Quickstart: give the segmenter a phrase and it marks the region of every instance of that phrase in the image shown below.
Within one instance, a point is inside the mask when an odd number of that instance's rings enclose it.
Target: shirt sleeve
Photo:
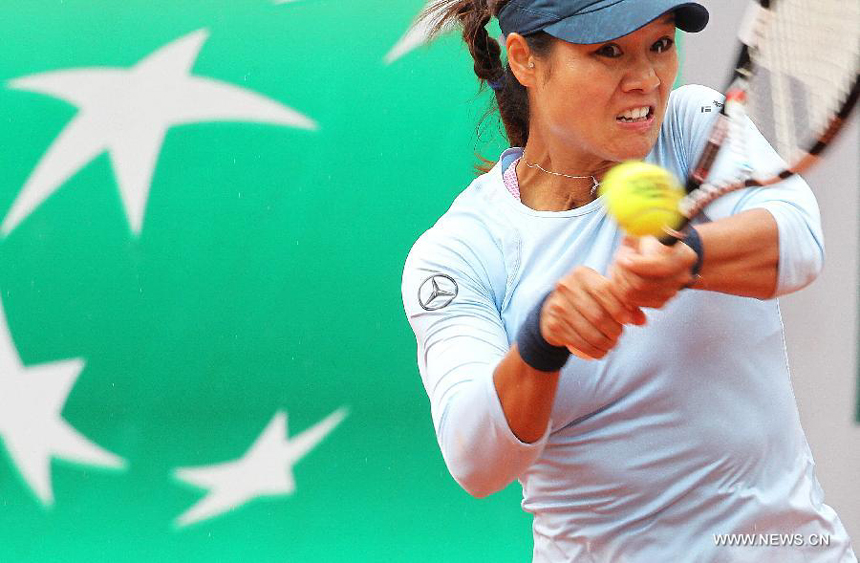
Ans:
[[[815,196],[803,178],[795,176],[770,187],[739,190],[718,198],[706,207],[703,214],[708,220],[715,220],[753,209],[766,209],[775,219],[778,229],[779,258],[776,296],[794,292],[811,283],[821,272],[824,262],[824,242],[819,209]],[[688,107],[684,114],[689,121],[690,141],[687,152],[690,158],[689,168],[693,168],[696,159],[703,149],[715,117],[724,100],[723,95],[703,86],[690,86],[686,102]],[[740,152],[754,170],[773,171],[783,166],[783,161],[748,118],[745,123],[746,130],[745,145]],[[723,147],[712,169],[709,181],[732,178],[737,172],[738,151]],[[703,112],[702,108],[712,108],[713,112]]]
[[[406,261],[402,282],[402,294],[405,311],[416,337],[418,366],[431,406],[431,413],[438,442],[445,462],[453,478],[470,494],[480,498],[505,488],[527,469],[542,452],[549,434],[549,425],[543,437],[535,443],[522,443],[512,432],[505,417],[493,380],[494,369],[510,347],[497,305],[487,261],[501,257],[497,246],[476,252],[472,246],[453,238],[439,238],[429,231],[416,243]]]

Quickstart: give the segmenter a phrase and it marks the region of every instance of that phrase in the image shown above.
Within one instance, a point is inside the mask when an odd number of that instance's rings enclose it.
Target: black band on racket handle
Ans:
[[[666,234],[658,238],[659,242],[666,246],[674,246],[678,242],[684,239],[684,233],[680,231],[685,229],[689,223],[689,219],[684,218],[682,223],[677,230],[666,228]]]
[[[666,235],[658,239],[660,242],[666,246],[674,246],[680,239],[673,235]]]

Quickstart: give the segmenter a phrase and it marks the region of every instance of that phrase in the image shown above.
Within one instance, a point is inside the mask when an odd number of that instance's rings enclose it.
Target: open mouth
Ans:
[[[617,121],[625,123],[632,123],[648,121],[654,115],[654,108],[650,106],[641,106],[643,107],[632,108],[627,110],[616,117]]]

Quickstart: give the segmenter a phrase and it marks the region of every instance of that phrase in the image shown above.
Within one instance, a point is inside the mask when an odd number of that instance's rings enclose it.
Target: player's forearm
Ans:
[[[473,363],[464,370],[462,379],[452,373],[453,379],[461,379],[446,391],[436,387],[432,396],[442,402],[434,402],[433,411],[438,415],[437,436],[447,466],[454,479],[470,494],[478,498],[483,498],[505,488],[531,466],[543,450],[549,414],[539,415],[548,408],[528,402],[537,394],[529,393],[528,373],[519,373],[523,377],[519,385],[515,380],[516,374],[509,371],[510,365],[504,357],[492,372],[483,372],[484,367]],[[557,378],[557,374],[540,373],[539,375]],[[496,384],[497,376],[502,380],[501,386]],[[529,432],[537,432],[539,425],[542,430],[533,436]],[[508,421],[513,418],[516,422],[511,426]],[[534,414],[536,421],[527,421]],[[545,399],[551,408],[551,398]],[[538,425],[537,419],[544,420]]]
[[[543,436],[549,422],[559,377],[559,372],[545,372],[534,369],[525,363],[520,356],[516,345],[514,345],[496,368],[494,374],[494,384],[507,421],[512,432],[523,443],[534,443]]]
[[[758,298],[768,298],[774,295],[777,287],[779,260],[779,235],[777,223],[769,212],[763,209],[754,209],[716,221],[695,226],[702,240],[704,256],[699,280],[694,284],[693,288]]]

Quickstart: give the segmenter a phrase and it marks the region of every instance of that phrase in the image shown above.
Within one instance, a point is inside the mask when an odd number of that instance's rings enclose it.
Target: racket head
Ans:
[[[743,38],[750,71],[745,83],[747,95],[744,112],[787,164],[785,168],[798,172],[813,162],[807,157],[820,155],[840,130],[857,102],[860,67],[860,0],[761,0],[757,10],[759,23],[752,36]],[[771,171],[762,171],[762,176],[779,176]]]
[[[681,229],[710,202],[722,195],[739,189],[772,185],[803,171],[814,165],[846,123],[860,95],[860,0],[756,0],[751,3],[740,31],[741,47],[726,94],[726,101],[719,114],[704,149],[686,181],[687,197],[682,201],[681,210],[687,219]],[[747,162],[746,140],[751,126],[768,141],[779,157],[767,168]],[[718,157],[733,160],[732,172],[723,177],[712,177],[711,171]],[[669,242],[681,234],[672,230],[663,240]]]

